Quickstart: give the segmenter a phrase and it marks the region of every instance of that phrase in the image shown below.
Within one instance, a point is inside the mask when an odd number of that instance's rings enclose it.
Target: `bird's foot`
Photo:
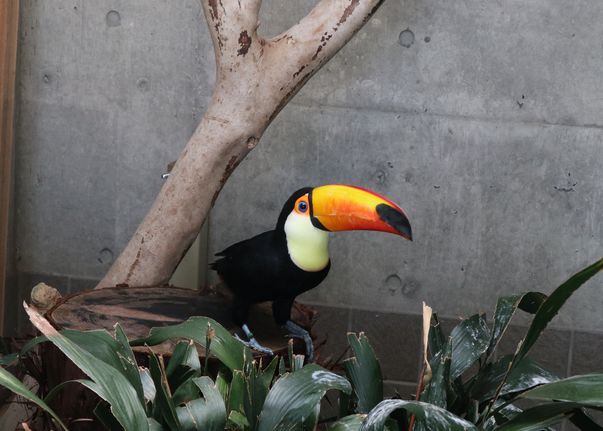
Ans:
[[[288,320],[283,326],[288,332],[288,337],[303,339],[305,343],[306,347],[306,355],[308,363],[314,361],[314,351],[313,342],[309,332],[297,324],[290,320]]]
[[[247,341],[246,341],[242,339],[235,333],[234,335],[237,340],[251,349],[267,355],[273,356],[274,354],[272,350],[263,346],[258,343],[256,339],[252,337]]]

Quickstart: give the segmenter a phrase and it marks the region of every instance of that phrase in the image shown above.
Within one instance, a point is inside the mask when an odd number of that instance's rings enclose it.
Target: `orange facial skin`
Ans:
[[[294,211],[298,214],[310,217],[310,209],[309,194],[306,194],[297,199],[294,206]]]

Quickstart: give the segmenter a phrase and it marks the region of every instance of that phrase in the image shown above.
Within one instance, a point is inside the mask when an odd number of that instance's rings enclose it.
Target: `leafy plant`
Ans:
[[[303,358],[291,354],[289,360],[293,368],[287,372],[283,358],[275,358],[266,366],[253,360],[250,351],[213,319],[195,317],[181,324],[152,330],[146,339],[132,341],[133,345],[157,344],[172,338],[188,339],[177,344],[167,365],[149,348],[149,368],[138,367],[129,343],[120,326],[116,325],[114,335],[104,330],[86,332],[66,330],[59,333],[36,311],[25,305],[31,321],[37,328],[90,378],[76,381],[97,394],[102,400],[94,411],[98,419],[107,429],[146,430],[265,430],[316,429],[320,402],[327,390],[334,389],[350,393],[351,385],[345,378],[312,364],[303,366]],[[47,405],[69,382],[65,382],[52,390],[44,400],[40,400],[4,369],[0,369],[0,384],[33,401],[59,421],[58,417]],[[208,364],[201,365],[193,339],[219,359],[222,365],[214,380],[208,376]]]
[[[498,300],[491,325],[479,313],[463,320],[446,336],[435,314],[429,318],[425,374],[419,383],[421,390],[418,400],[383,399],[383,380],[378,360],[365,334],[347,334],[353,356],[344,362],[345,378],[313,364],[305,365],[303,356],[294,354],[290,344],[288,359],[276,357],[268,364],[254,361],[250,351],[214,320],[196,316],[178,325],[152,329],[146,338],[129,342],[118,324],[113,334],[106,331],[57,331],[36,311],[25,306],[35,326],[89,377],[78,382],[95,392],[101,400],[95,410],[96,418],[110,430],[231,430],[254,431],[283,430],[315,430],[319,423],[320,401],[329,389],[339,392],[339,418],[328,426],[330,431],[417,430],[527,431],[545,429],[568,418],[581,430],[603,430],[588,414],[588,410],[603,410],[603,373],[560,379],[526,356],[540,335],[573,292],[603,268],[602,259],[569,279],[548,296],[538,292],[503,297]],[[496,350],[518,309],[534,315],[532,322],[514,353],[496,359]],[[67,429],[47,405],[70,381],[55,388],[42,400],[4,369],[0,367],[0,384],[29,399],[48,412],[60,427]],[[149,348],[149,368],[138,367],[130,345],[153,346],[169,339],[180,339],[167,363]],[[207,360],[201,363],[197,349],[200,345],[220,361],[220,369],[211,376]],[[520,407],[520,399],[529,399],[534,405],[526,409]],[[27,350],[44,339],[38,338],[27,346]]]
[[[548,296],[537,291],[499,298],[491,326],[487,325],[486,316],[477,314],[463,320],[446,336],[435,314],[431,320],[428,339],[429,365],[422,381],[419,401],[385,400],[375,405],[374,396],[382,387],[381,373],[374,368],[374,355],[363,337],[349,339],[356,357],[346,364],[346,371],[353,385],[353,397],[357,400],[356,404],[348,402],[348,414],[331,426],[330,430],[378,430],[382,429],[447,430],[514,431],[541,430],[567,419],[571,420],[579,429],[592,431],[603,430],[587,413],[588,409],[603,409],[603,373],[560,379],[526,356],[545,328],[572,294],[589,279],[603,269],[603,258],[573,276]],[[495,360],[494,353],[518,308],[535,316],[514,353]],[[523,410],[517,404],[522,399],[543,402]],[[351,366],[362,362],[362,367]],[[365,405],[365,399],[374,400]],[[395,414],[396,420],[387,420]],[[366,405],[373,407],[367,411]]]

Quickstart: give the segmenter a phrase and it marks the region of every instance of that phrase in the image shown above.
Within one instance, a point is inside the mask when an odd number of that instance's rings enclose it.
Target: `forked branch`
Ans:
[[[268,125],[314,73],[344,46],[382,4],[384,0],[322,0],[297,24],[274,38],[264,39],[257,35],[260,0],[201,0],[215,49],[217,78],[212,99],[202,120],[178,159],[170,177],[161,190],[154,204],[124,250],[96,288],[125,284],[132,286],[150,286],[166,282],[193,241],[225,182],[239,163],[257,143]]]

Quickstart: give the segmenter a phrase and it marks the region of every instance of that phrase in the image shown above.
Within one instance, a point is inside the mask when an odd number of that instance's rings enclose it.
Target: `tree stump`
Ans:
[[[239,330],[230,317],[230,305],[227,298],[212,294],[169,286],[135,288],[119,287],[85,291],[60,299],[57,304],[46,313],[48,320],[58,329],[92,330],[105,329],[113,333],[115,324],[119,323],[130,340],[146,337],[151,328],[178,324],[193,316],[205,316],[214,319],[231,332]],[[61,417],[71,424],[69,429],[78,429],[94,430],[96,425],[85,419],[94,419],[93,410],[99,400],[93,393],[80,385],[75,384],[62,391],[51,405]],[[287,355],[288,341],[285,331],[273,322],[270,303],[256,305],[251,309],[249,324],[259,342],[279,355]],[[46,342],[41,350],[47,389],[66,381],[85,378],[84,374],[54,346]],[[314,310],[296,303],[292,313],[293,319],[306,327],[310,327],[315,314]],[[173,340],[151,348],[155,354],[169,357],[177,340]],[[134,347],[139,365],[147,365],[149,347]],[[297,339],[294,344],[295,352],[304,353],[305,345]],[[205,356],[203,347],[197,346],[202,362]],[[256,358],[262,356],[257,352],[253,352]]]

